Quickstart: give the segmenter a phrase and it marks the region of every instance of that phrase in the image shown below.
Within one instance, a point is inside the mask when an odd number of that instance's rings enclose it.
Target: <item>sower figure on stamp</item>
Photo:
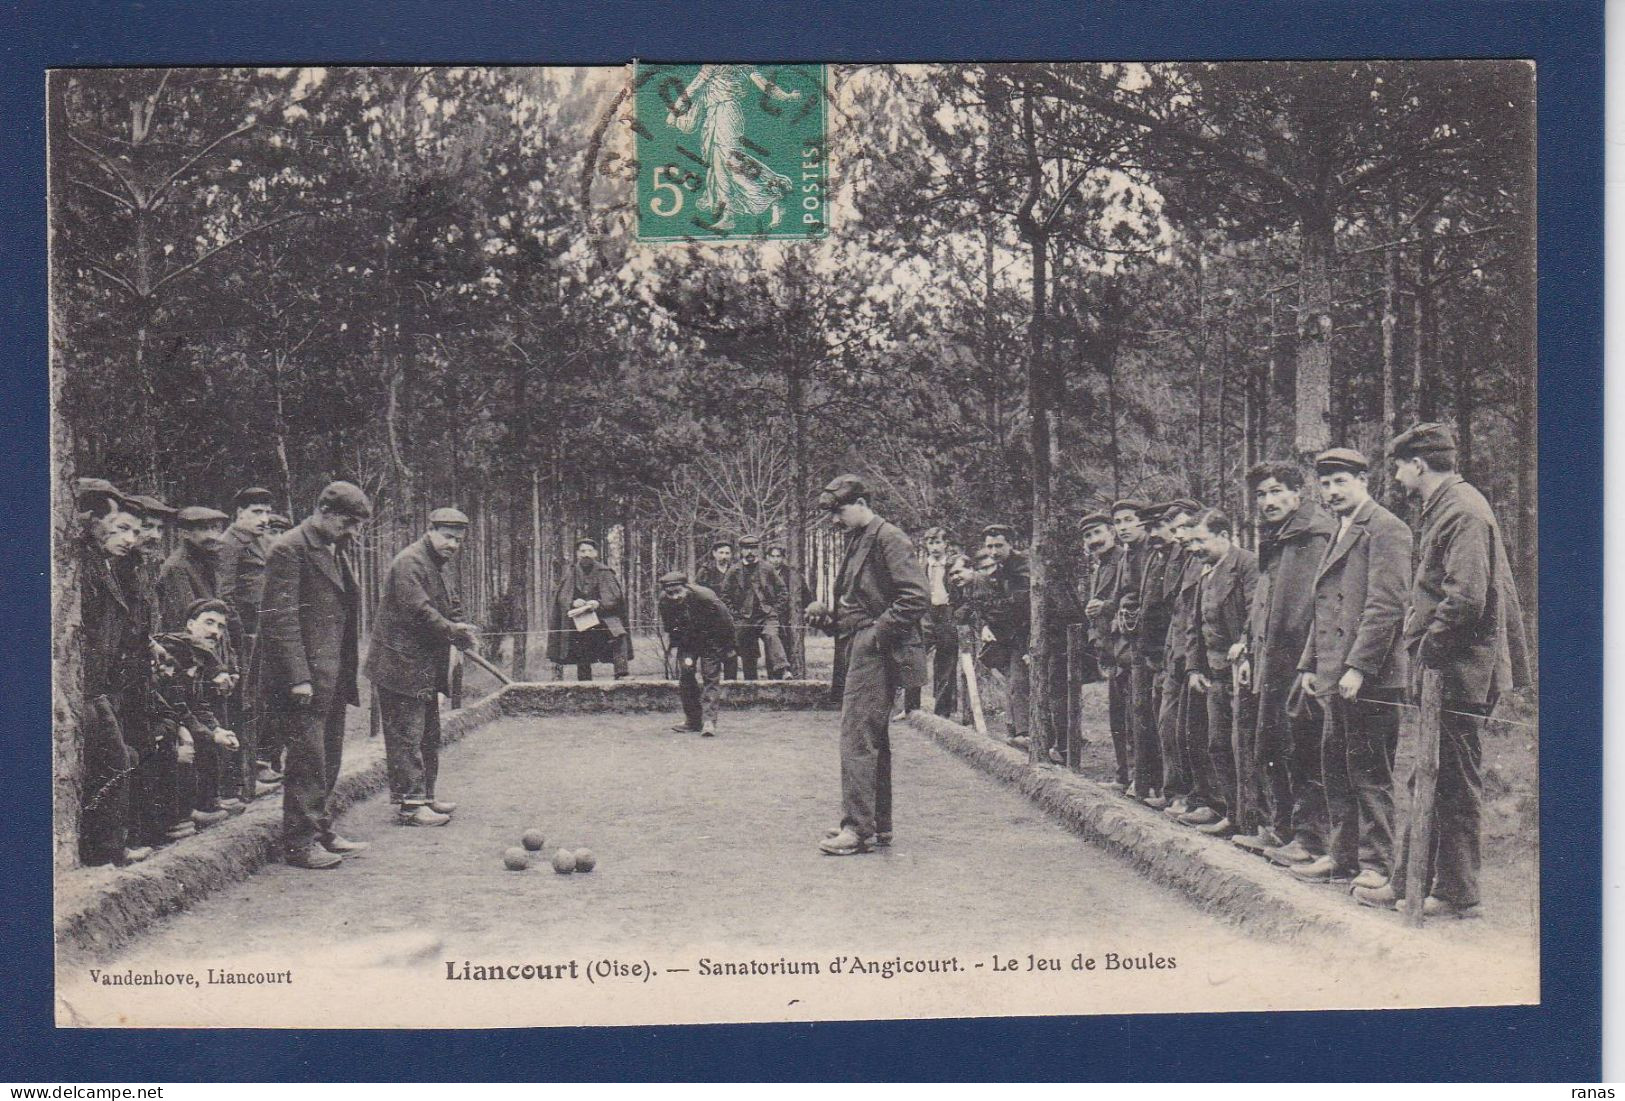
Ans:
[[[721,598],[726,590],[727,580],[734,567],[733,557],[734,551],[733,544],[725,539],[718,539],[712,542],[709,559],[698,567],[693,583],[709,590]],[[739,677],[739,664],[736,651],[731,649],[724,662],[723,676],[730,681]]]
[[[138,749],[127,744],[119,707],[143,689],[149,671],[147,629],[120,582],[116,567],[140,542],[140,522],[133,505],[109,483],[100,479],[80,479],[75,492],[83,526],[79,577],[84,710],[79,720],[84,744],[79,836],[81,861],[88,865],[112,863],[122,865],[147,859],[153,851],[132,835],[131,775],[138,761]]]
[[[1027,557],[1014,549],[1015,529],[1005,524],[991,524],[982,529],[983,549],[993,565],[988,573],[975,575],[967,586],[984,631],[983,663],[1005,673],[1007,698],[1006,716],[1008,744],[1025,748],[1029,736],[1030,648],[1030,575]]]
[[[888,726],[896,690],[924,685],[926,656],[919,626],[929,606],[929,594],[919,561],[906,534],[871,510],[864,484],[854,475],[839,475],[820,494],[819,507],[837,517],[847,532],[845,552],[835,587],[834,608],[810,605],[811,617],[832,627],[837,639],[846,641],[841,713],[842,822],[819,842],[821,851],[834,857],[864,853],[892,841],[891,751]]]
[[[1244,678],[1258,696],[1257,751],[1270,827],[1287,844],[1264,851],[1270,860],[1283,866],[1310,862],[1325,853],[1326,809],[1321,773],[1322,719],[1318,702],[1292,690],[1298,686],[1297,668],[1314,614],[1314,576],[1337,529],[1336,522],[1305,492],[1303,470],[1290,461],[1264,461],[1251,468],[1246,477],[1261,519],[1258,552],[1260,579],[1243,661]]]
[[[1520,606],[1498,523],[1485,497],[1456,472],[1456,441],[1449,427],[1432,422],[1416,424],[1389,443],[1395,482],[1421,504],[1413,575],[1402,637],[1410,662],[1408,673],[1411,703],[1419,704],[1424,671],[1435,670],[1440,678],[1442,703],[1433,842],[1425,860],[1425,883],[1407,884],[1407,859],[1412,833],[1407,823],[1389,885],[1355,890],[1356,899],[1369,906],[1395,906],[1411,890],[1424,890],[1424,914],[1470,916],[1480,902],[1481,820],[1483,799],[1481,729],[1502,693],[1529,685],[1531,680]]]
[[[288,865],[319,870],[339,865],[342,855],[368,848],[368,843],[348,840],[333,831],[332,793],[341,768],[346,708],[360,705],[357,685],[360,591],[348,551],[355,532],[371,514],[371,503],[360,487],[339,480],[322,489],[312,515],[274,541],[269,552],[260,615],[261,643],[255,658],[263,713],[286,716],[287,743],[284,782],[283,847]]]
[[[564,571],[555,599],[548,644],[548,660],[558,667],[574,664],[579,682],[593,680],[592,664],[611,663],[615,681],[627,678],[632,654],[631,636],[624,624],[625,597],[616,572],[598,561],[599,547],[593,539],[579,539],[575,547],[575,564]]]
[[[931,602],[924,626],[925,642],[931,653],[931,682],[935,715],[949,718],[954,712],[957,694],[958,644],[954,600],[956,587],[950,575],[951,560],[948,554],[948,535],[942,527],[931,527],[921,538],[927,552],[924,565]],[[920,689],[906,689],[904,701],[904,714],[920,707]]]
[[[399,806],[397,822],[404,826],[444,826],[458,804],[437,798],[436,785],[441,737],[439,696],[449,693],[450,647],[471,648],[476,640],[477,626],[464,621],[462,605],[445,580],[444,568],[459,550],[471,521],[456,508],[439,508],[430,513],[428,533],[395,555],[386,575],[371,634],[365,670],[378,695],[392,798]]]
[[[737,650],[745,680],[758,680],[758,663],[765,652],[768,679],[787,679],[791,677],[779,630],[779,610],[786,597],[779,574],[759,560],[760,540],[748,534],[739,540],[740,564],[728,574],[722,596],[735,621],[737,633]]]
[[[1324,503],[1338,519],[1338,530],[1314,578],[1314,620],[1299,665],[1303,691],[1320,702],[1325,713],[1322,753],[1329,828],[1325,856],[1291,868],[1294,874],[1313,881],[1353,879],[1358,888],[1385,886],[1392,872],[1393,848],[1392,774],[1407,661],[1400,634],[1408,586],[1413,540],[1410,527],[1368,495],[1368,459],[1354,449],[1334,448],[1316,457],[1315,469]]]
[[[218,593],[231,609],[231,642],[244,669],[251,672],[259,634],[259,607],[263,593],[265,565],[271,539],[268,530],[274,496],[262,487],[247,487],[234,496],[235,515],[218,554]],[[275,725],[260,721],[256,688],[247,677],[233,697],[238,736],[242,744],[236,788],[245,800],[270,793],[281,780],[279,764],[281,746]]]
[[[1160,584],[1153,603],[1158,607],[1152,627],[1161,624],[1160,663],[1157,672],[1155,725],[1162,764],[1159,795],[1143,799],[1149,806],[1161,810],[1191,793],[1191,770],[1178,734],[1188,689],[1185,659],[1186,606],[1181,597],[1181,584],[1189,556],[1183,541],[1185,530],[1202,510],[1200,504],[1188,499],[1180,499],[1163,506],[1157,527],[1166,549],[1160,575]]]
[[[677,732],[699,732],[708,738],[717,734],[720,690],[723,663],[736,644],[736,625],[727,607],[719,596],[706,587],[689,583],[685,572],[671,571],[661,576],[660,618],[678,660],[680,696],[686,721],[673,727]]]
[[[1193,526],[1193,540],[1207,564],[1202,573],[1194,609],[1187,626],[1186,660],[1191,688],[1204,696],[1207,713],[1208,751],[1204,781],[1208,804],[1179,816],[1177,820],[1210,835],[1228,837],[1235,833],[1242,806],[1256,803],[1256,772],[1252,765],[1250,735],[1254,718],[1250,708],[1237,715],[1236,694],[1246,692],[1234,679],[1258,579],[1257,561],[1253,553],[1235,543],[1231,520],[1219,509],[1206,509]]]
[[[1127,712],[1126,689],[1118,675],[1116,644],[1110,628],[1117,611],[1117,592],[1123,559],[1110,515],[1099,512],[1085,515],[1080,522],[1082,537],[1092,560],[1086,584],[1084,609],[1090,642],[1098,668],[1107,680],[1109,725],[1115,757],[1114,779],[1104,785],[1117,791],[1126,791],[1129,781],[1128,745],[1122,718]]]

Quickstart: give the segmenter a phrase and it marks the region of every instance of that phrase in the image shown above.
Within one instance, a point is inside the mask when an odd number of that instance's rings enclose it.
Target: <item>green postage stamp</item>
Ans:
[[[770,65],[638,63],[634,77],[638,170],[638,237],[645,241],[788,239],[822,238],[827,234],[826,67],[821,64]]]

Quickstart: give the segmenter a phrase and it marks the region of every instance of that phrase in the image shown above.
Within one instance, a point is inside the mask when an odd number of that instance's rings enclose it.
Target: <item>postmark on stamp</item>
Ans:
[[[758,66],[734,64],[652,64],[639,62],[634,77],[638,170],[638,237],[645,241],[804,239],[825,237],[828,227],[825,66],[818,64]]]

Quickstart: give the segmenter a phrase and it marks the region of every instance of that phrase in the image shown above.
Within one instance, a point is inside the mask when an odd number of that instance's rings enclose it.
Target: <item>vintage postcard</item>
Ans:
[[[48,75],[57,1024],[88,1027],[514,1027],[1507,1005],[1540,1001],[1534,67],[1523,60],[899,65],[658,63],[596,68],[336,67],[55,70]]]

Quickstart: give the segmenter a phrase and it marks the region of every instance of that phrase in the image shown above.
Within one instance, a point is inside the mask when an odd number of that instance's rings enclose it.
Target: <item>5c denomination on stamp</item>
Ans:
[[[727,64],[638,64],[634,78],[638,168],[638,237],[645,241],[784,239],[821,238],[827,234],[826,69],[822,64],[759,66]]]

